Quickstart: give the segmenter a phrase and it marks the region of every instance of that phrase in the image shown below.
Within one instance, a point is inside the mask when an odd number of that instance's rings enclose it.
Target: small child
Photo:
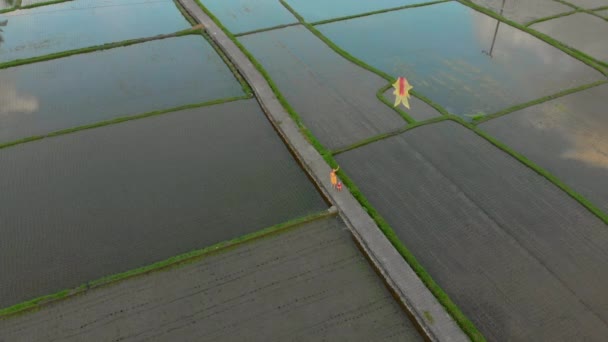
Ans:
[[[342,189],[342,182],[338,180],[337,182],[337,186],[336,187],[338,191],[341,191]]]

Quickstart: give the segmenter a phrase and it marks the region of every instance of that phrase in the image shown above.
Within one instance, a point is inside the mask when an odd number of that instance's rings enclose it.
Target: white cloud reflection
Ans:
[[[39,102],[37,98],[31,95],[19,92],[12,82],[5,80],[0,80],[0,115],[19,113],[33,113],[39,109]]]

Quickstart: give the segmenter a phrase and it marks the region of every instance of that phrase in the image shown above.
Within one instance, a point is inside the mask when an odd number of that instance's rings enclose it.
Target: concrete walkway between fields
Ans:
[[[265,79],[241,50],[202,10],[194,0],[178,0],[188,13],[205,27],[208,33],[224,52],[251,86],[259,102],[269,119],[279,132],[307,171],[325,194],[338,209],[340,214],[356,239],[377,269],[381,272],[387,283],[406,306],[432,341],[468,341],[469,339],[393,246],[368,214],[348,191],[334,192],[329,183],[330,167],[316,150],[304,137],[295,123],[280,103]],[[431,322],[427,317],[433,317]]]

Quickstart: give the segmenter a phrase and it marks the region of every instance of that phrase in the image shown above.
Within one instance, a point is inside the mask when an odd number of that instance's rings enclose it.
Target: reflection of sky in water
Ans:
[[[6,28],[4,35],[5,41],[0,48],[0,62],[31,57],[118,41],[172,33],[190,27],[188,23],[183,17],[171,0],[81,0],[7,13],[2,16],[9,19],[9,24]]]
[[[341,47],[362,60],[394,76],[406,76],[417,91],[444,106],[448,111],[461,115],[483,112],[492,113],[520,103],[529,101],[564,90],[601,79],[602,75],[557,49],[523,32],[504,24],[500,25],[492,58],[481,52],[490,50],[496,21],[459,3],[447,3],[386,13],[318,26],[319,30]],[[440,22],[433,19],[441,16]],[[410,34],[410,29],[415,30],[415,34]]]
[[[329,1],[325,0],[286,0],[286,2],[308,22],[312,22],[359,14],[380,10],[421,3],[435,1],[433,0],[375,0],[371,1],[367,0],[333,0]]]
[[[183,105],[242,95],[242,89],[228,68],[210,45],[199,34],[184,37],[159,40],[126,47],[79,55],[38,63],[0,70],[0,100],[3,108],[0,117],[0,143],[122,116],[138,114],[154,110],[166,109]],[[2,96],[9,98],[9,106],[5,105]]]
[[[521,116],[520,119],[538,130],[546,131],[550,134],[563,138],[560,156],[561,158],[578,160],[590,166],[599,167],[608,170],[608,121],[608,117],[605,113],[608,106],[606,99],[608,95],[608,86],[605,85],[585,91],[597,96],[581,94],[568,96],[542,104],[529,116]],[[603,96],[597,92],[605,89]]]
[[[573,11],[573,8],[553,0],[506,0],[503,8],[503,0],[472,0],[472,2],[492,10],[497,13],[500,13],[502,8],[502,14],[503,16],[519,23],[527,23],[533,20],[547,17],[562,13]]]
[[[235,34],[292,23],[296,23],[299,21],[277,0],[203,0],[202,2],[206,8],[210,10],[222,23],[228,30]]]
[[[482,129],[552,173],[571,187],[608,211],[608,186],[599,186],[608,180],[608,118],[605,111],[608,106],[608,85],[605,84],[527,108],[487,122],[480,125]]]
[[[37,98],[24,92],[19,92],[15,86],[15,81],[0,74],[0,122],[1,122],[3,114],[14,114],[31,113],[38,110],[38,102]]]

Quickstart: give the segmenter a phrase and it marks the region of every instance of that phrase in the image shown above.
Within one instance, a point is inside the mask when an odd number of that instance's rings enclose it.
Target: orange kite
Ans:
[[[409,91],[413,88],[404,77],[399,77],[393,85],[395,89],[393,93],[396,97],[394,107],[397,107],[401,102],[406,108],[410,109],[409,102],[409,98],[410,96]]]

